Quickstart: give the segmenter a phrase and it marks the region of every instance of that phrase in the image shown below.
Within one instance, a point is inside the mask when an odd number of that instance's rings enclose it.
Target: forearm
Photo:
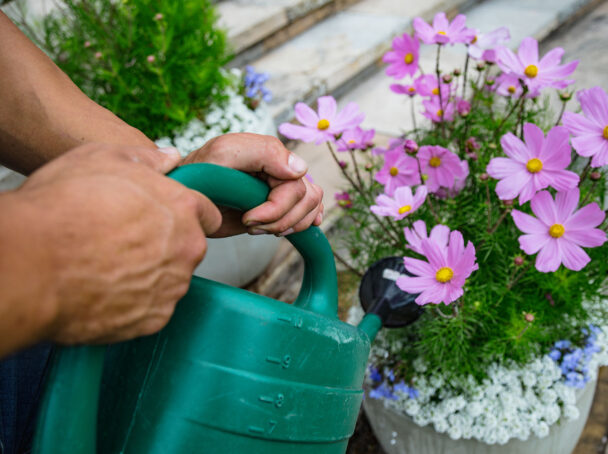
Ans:
[[[7,354],[18,350],[46,338],[52,326],[56,311],[56,303],[53,299],[53,282],[48,270],[52,269],[46,252],[47,248],[38,229],[38,224],[33,206],[21,195],[15,192],[0,195],[0,249],[2,253],[0,257],[0,359]]]
[[[0,163],[27,175],[50,160],[70,149],[87,142],[96,142],[127,145],[155,146],[143,133],[129,125],[85,96],[66,75],[11,22],[5,14],[0,12],[0,100]]]

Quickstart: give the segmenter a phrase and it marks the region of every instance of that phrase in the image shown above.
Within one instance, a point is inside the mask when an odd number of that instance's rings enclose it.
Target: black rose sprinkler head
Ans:
[[[359,290],[359,296],[361,304],[366,313],[372,313],[379,316],[384,327],[393,328],[406,326],[416,321],[424,310],[414,301],[418,295],[405,292],[396,285],[397,278],[402,275],[411,276],[405,269],[402,257],[387,257],[376,262],[367,270],[362,279]]]

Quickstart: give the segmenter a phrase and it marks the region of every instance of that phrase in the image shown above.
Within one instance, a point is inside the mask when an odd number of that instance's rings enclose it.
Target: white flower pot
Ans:
[[[592,404],[597,381],[593,380],[576,393],[577,400],[576,405],[580,413],[579,419],[559,422],[550,427],[549,435],[543,438],[539,438],[533,435],[525,441],[512,439],[503,445],[496,444],[490,445],[474,439],[467,440],[463,439],[454,440],[444,433],[438,433],[431,424],[423,427],[418,425],[408,416],[385,406],[383,400],[378,400],[367,397],[363,402],[363,406],[375,434],[386,454],[570,454],[576,445],[585,425]]]

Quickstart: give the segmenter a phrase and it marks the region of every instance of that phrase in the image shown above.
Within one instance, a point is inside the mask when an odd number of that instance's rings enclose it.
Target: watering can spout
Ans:
[[[378,315],[371,313],[369,313],[362,319],[358,326],[359,329],[367,335],[371,343],[375,338],[377,334],[382,326],[382,321]]]

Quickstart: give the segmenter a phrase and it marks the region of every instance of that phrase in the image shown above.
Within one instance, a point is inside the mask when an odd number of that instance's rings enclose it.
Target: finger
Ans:
[[[307,195],[307,187],[304,181],[301,179],[296,181],[288,181],[273,188],[270,192],[267,201],[247,212],[243,216],[243,224],[248,227],[252,227],[257,225],[270,224],[280,219],[284,216],[301,200]]]
[[[164,175],[177,166],[181,159],[179,152],[176,148],[170,147],[154,149],[153,148],[133,147],[124,147],[119,150],[119,152],[132,161],[143,164]]]
[[[188,189],[188,191],[194,199],[195,207],[195,211],[205,235],[210,235],[216,232],[220,227],[222,223],[222,216],[217,206],[212,203],[209,199],[202,194],[200,192]]]
[[[321,203],[320,209],[318,213],[313,222],[313,225],[318,226],[322,223],[324,212],[324,205],[325,204]]]
[[[317,190],[308,182],[308,186],[306,196],[294,206],[282,217],[274,222],[253,227],[249,229],[250,233],[260,233],[264,232],[285,235],[306,229],[314,220],[320,209],[321,196]]]
[[[232,236],[240,234],[247,233],[247,230],[241,219],[243,215],[242,211],[224,207],[220,207],[220,211],[222,216],[222,225],[217,231],[209,236],[213,238],[220,238]]]
[[[209,162],[250,173],[263,172],[273,177],[283,180],[291,180],[300,178],[305,175],[308,166],[302,158],[286,149],[280,140],[275,137],[248,133],[239,133],[237,134],[228,134],[215,138],[201,155],[200,159]]]

